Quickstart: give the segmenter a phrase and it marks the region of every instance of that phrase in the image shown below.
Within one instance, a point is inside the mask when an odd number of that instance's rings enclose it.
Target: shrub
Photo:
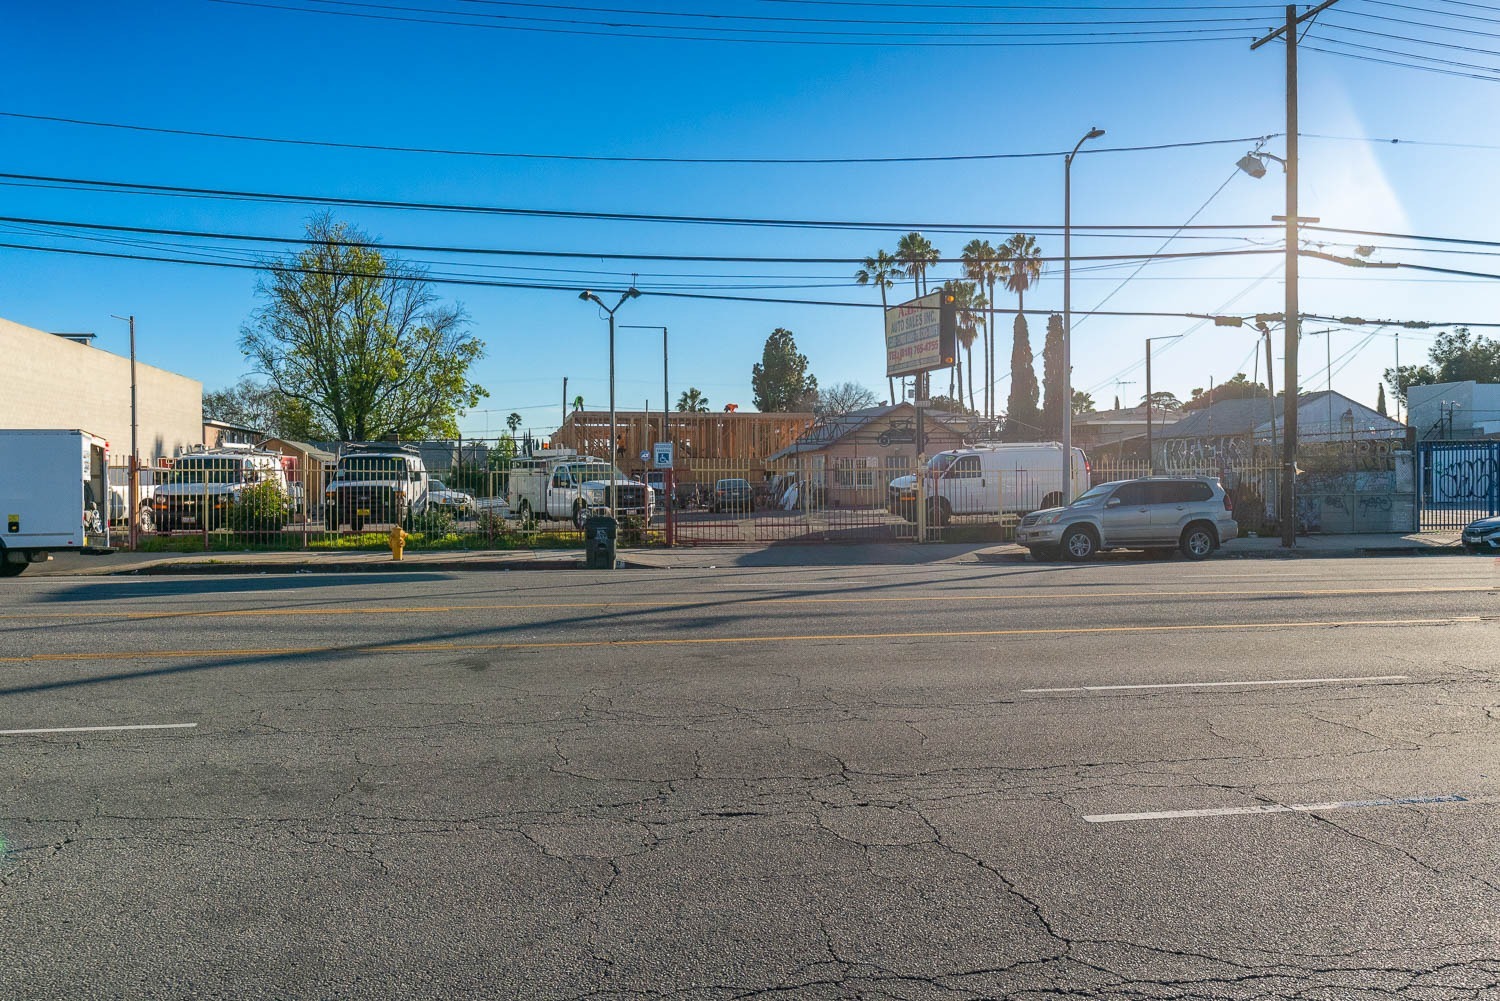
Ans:
[[[227,514],[228,527],[235,532],[267,532],[280,531],[291,515],[291,500],[275,481],[266,481],[245,488],[240,494],[239,498],[229,506]]]

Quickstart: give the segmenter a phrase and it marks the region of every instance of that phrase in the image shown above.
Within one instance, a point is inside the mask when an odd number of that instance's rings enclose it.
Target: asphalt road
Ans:
[[[0,998],[901,998],[1495,999],[1500,993],[1500,570],[1492,559],[1402,559],[933,567],[8,580],[0,594]],[[25,734],[63,727],[158,727]]]

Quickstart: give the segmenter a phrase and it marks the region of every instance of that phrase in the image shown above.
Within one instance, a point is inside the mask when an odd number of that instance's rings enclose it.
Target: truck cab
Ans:
[[[184,454],[177,458],[169,469],[159,474],[151,500],[155,526],[158,531],[215,529],[224,526],[231,506],[239,500],[247,488],[269,482],[284,496],[290,496],[281,456],[275,453],[245,448],[221,447]]]
[[[333,476],[325,491],[325,523],[328,531],[336,531],[345,523],[358,533],[368,524],[401,525],[410,529],[412,517],[427,513],[430,502],[430,479],[420,452],[413,447],[385,444],[345,445]]]

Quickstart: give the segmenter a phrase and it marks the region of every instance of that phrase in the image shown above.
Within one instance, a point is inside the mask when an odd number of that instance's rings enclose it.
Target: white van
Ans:
[[[1021,514],[1066,503],[1063,498],[1062,444],[1055,442],[1034,443],[1000,443],[948,450],[932,455],[924,473],[924,493],[927,499],[930,524],[944,525],[952,515]],[[891,480],[888,493],[888,509],[910,521],[916,521],[916,477],[910,474]],[[1076,446],[1072,451],[1072,497],[1088,490],[1091,469],[1084,452]]]

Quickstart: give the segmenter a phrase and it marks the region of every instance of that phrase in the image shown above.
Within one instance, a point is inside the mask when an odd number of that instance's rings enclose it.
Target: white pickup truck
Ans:
[[[507,500],[511,511],[524,522],[532,518],[567,519],[581,529],[589,515],[606,512],[612,506],[617,516],[638,516],[649,520],[654,510],[653,490],[644,483],[630,478],[601,459],[572,455],[544,456],[518,461],[511,471]]]
[[[0,578],[20,575],[32,563],[46,562],[51,551],[84,549],[91,545],[90,534],[104,534],[107,515],[99,507],[108,504],[107,465],[107,440],[81,430],[17,430],[0,430],[0,542]]]

